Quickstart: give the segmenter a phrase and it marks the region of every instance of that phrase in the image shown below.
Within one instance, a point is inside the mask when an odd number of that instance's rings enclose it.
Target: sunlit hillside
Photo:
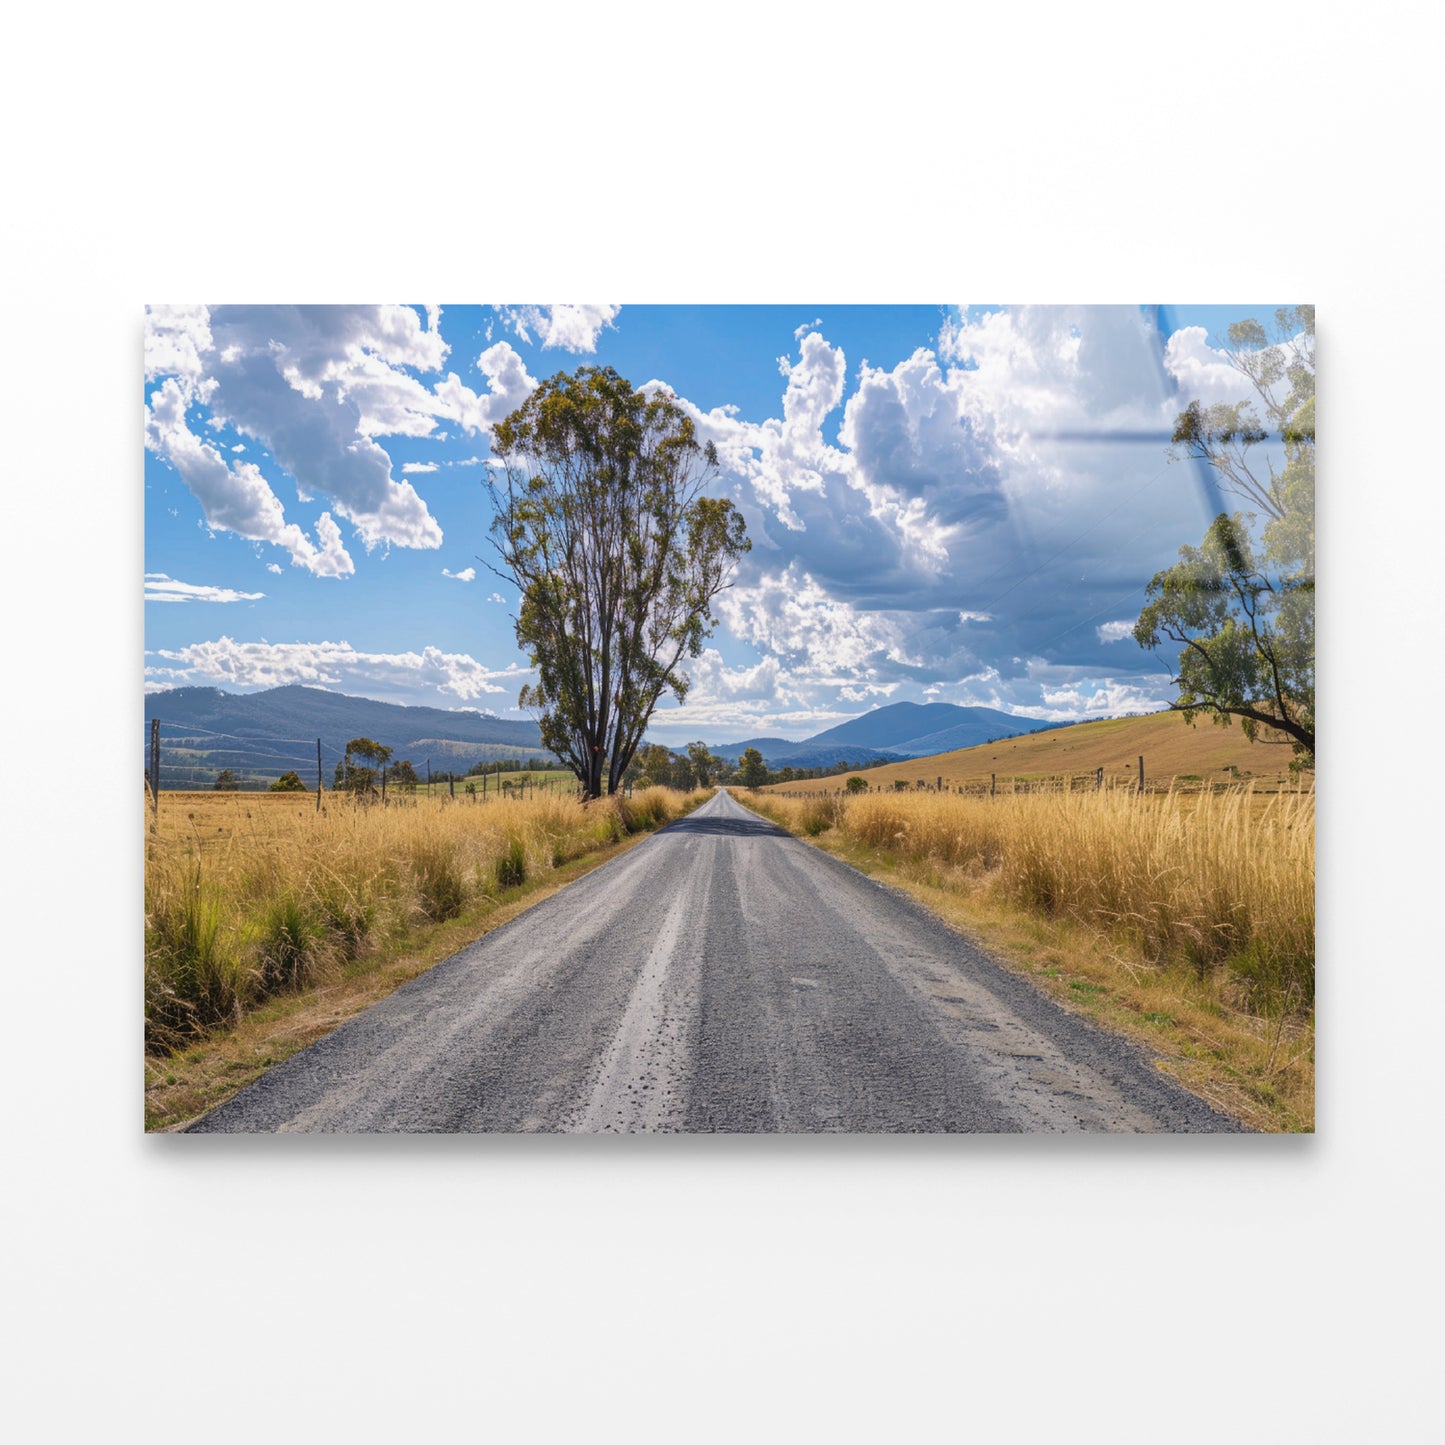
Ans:
[[[1080,776],[1104,767],[1106,781],[1137,779],[1139,755],[1143,756],[1147,783],[1156,784],[1175,778],[1208,782],[1233,780],[1235,776],[1263,781],[1287,777],[1292,754],[1287,745],[1248,742],[1237,723],[1227,727],[1215,725],[1201,714],[1190,727],[1177,713],[1159,713],[1146,716],[1096,721],[870,769],[862,773],[871,786],[891,787],[900,780],[914,786],[921,780],[931,787],[940,776],[946,786],[967,782],[988,782],[990,778],[1030,780],[1061,775]],[[834,777],[774,785],[781,791],[831,791],[839,788],[842,779]]]

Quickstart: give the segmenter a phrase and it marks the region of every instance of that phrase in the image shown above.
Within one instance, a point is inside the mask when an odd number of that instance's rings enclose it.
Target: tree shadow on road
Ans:
[[[699,835],[720,836],[740,838],[757,837],[792,837],[784,828],[760,818],[739,818],[712,816],[700,816],[695,814],[673,822],[659,832],[666,833],[689,833]]]

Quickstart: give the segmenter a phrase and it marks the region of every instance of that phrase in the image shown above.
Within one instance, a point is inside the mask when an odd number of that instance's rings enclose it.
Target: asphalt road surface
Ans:
[[[450,958],[267,1074],[191,1127],[198,1132],[1234,1132],[1241,1127],[1162,1075],[1144,1051],[1063,1010],[908,899],[789,835],[719,793],[709,803]]]

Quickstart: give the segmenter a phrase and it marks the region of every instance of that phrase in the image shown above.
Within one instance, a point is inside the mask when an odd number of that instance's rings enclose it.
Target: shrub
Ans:
[[[417,892],[423,911],[430,920],[438,922],[452,918],[461,912],[466,903],[467,891],[462,869],[457,856],[449,849],[428,839],[414,850],[412,862]]]
[[[325,934],[324,923],[292,892],[286,892],[274,898],[267,906],[257,942],[257,956],[260,992],[269,994],[307,982]]]
[[[807,836],[817,836],[834,827],[841,817],[844,811],[842,800],[824,795],[815,795],[805,800],[799,817],[800,825]]]
[[[173,1048],[219,1023],[237,1017],[253,982],[222,927],[222,904],[214,890],[203,884],[198,862],[176,879],[166,879],[147,899],[145,993],[147,1046],[153,1049]]]
[[[508,838],[501,854],[497,858],[493,868],[498,889],[505,890],[519,886],[525,882],[527,873],[525,844],[519,835],[513,833]]]

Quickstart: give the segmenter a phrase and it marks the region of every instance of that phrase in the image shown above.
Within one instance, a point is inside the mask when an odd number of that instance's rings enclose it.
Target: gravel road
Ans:
[[[1144,1051],[1066,1012],[905,897],[791,836],[719,793],[709,803],[450,958],[279,1066],[192,1126],[192,1132],[943,1132],[1237,1132],[1241,1127],[1161,1075]]]

